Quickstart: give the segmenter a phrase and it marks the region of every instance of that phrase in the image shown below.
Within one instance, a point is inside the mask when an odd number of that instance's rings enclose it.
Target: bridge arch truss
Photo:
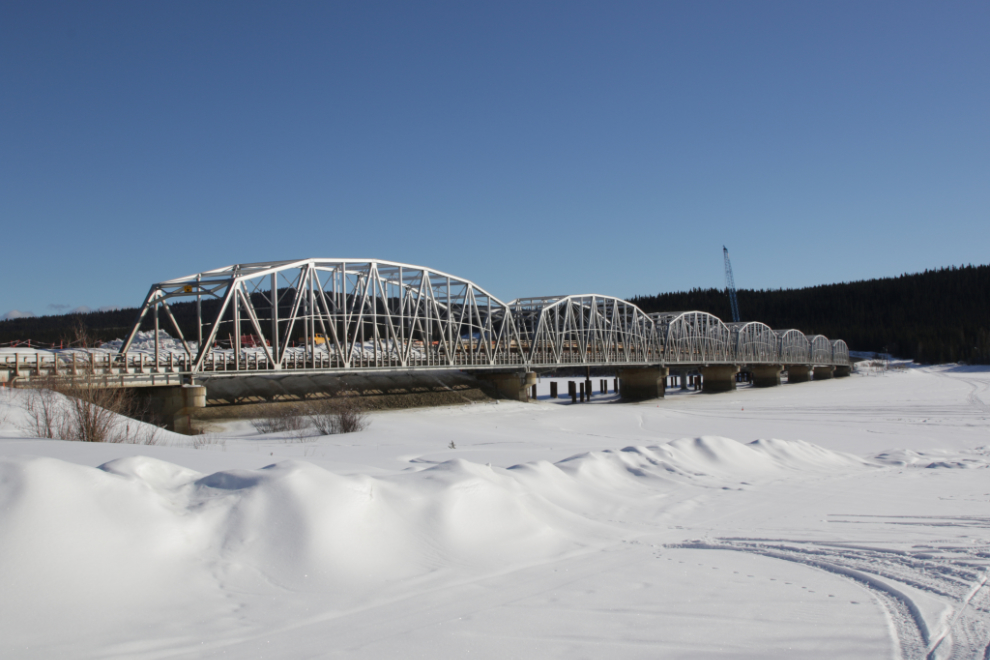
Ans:
[[[192,371],[204,371],[218,341],[228,339],[240,370],[245,336],[261,350],[253,351],[254,369],[276,369],[307,360],[316,368],[411,367],[491,366],[498,364],[522,364],[524,360],[515,326],[506,304],[471,282],[436,270],[400,263],[371,260],[311,259],[307,260],[231,266],[154,285],[121,352],[127,352],[144,317],[151,311],[158,328],[160,308],[169,319],[193,361]],[[220,300],[219,312],[207,319],[198,313],[198,345],[195,352],[184,337],[167,303],[175,299],[196,299],[198,311],[203,297]]]
[[[636,305],[615,297],[592,294],[553,297],[522,298],[508,303],[520,333],[529,363],[534,366],[577,364],[640,364],[661,361],[654,324]]]
[[[708,313],[699,311],[663,312],[649,315],[656,325],[657,333],[666,363],[727,363],[735,360],[731,342],[731,331],[718,317]]]
[[[471,281],[425,267],[373,259],[308,259],[227,266],[152,285],[133,327],[119,352],[124,364],[143,324],[155,328],[155,364],[161,364],[159,330],[163,325],[182,345],[179,371],[192,374],[221,371],[258,372],[287,369],[350,370],[441,368],[484,369],[520,369],[601,365],[809,364],[849,364],[846,343],[794,330],[775,331],[760,322],[726,325],[716,316],[699,311],[646,314],[637,305],[613,296],[591,294],[515,299],[507,304]],[[187,336],[172,311],[176,302],[195,302],[194,336]]]
[[[772,363],[778,360],[779,340],[777,335],[768,325],[758,322],[741,322],[728,324],[732,337],[732,346],[736,361],[747,364]]]

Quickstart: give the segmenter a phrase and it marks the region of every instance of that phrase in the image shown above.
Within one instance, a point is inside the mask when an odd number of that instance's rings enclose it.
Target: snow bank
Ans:
[[[867,466],[867,462],[857,457],[828,450],[804,441],[758,440],[748,444],[743,444],[731,439],[717,436],[704,436],[698,438],[676,440],[663,445],[646,447],[627,447],[623,449],[588,453],[566,459],[558,464],[561,468],[586,479],[608,479],[617,474],[631,475],[638,477],[669,479],[673,476],[686,477],[727,477],[771,475],[782,470],[801,470],[846,469]]]
[[[585,545],[595,524],[586,517],[603,491],[618,493],[656,481],[710,475],[765,475],[784,470],[848,469],[864,462],[807,444],[765,440],[746,445],[721,437],[678,440],[667,445],[587,453],[553,464],[542,462],[501,469],[457,459],[388,477],[341,476],[305,461],[284,461],[255,470],[228,470],[207,475],[147,456],[120,458],[93,468],[48,458],[0,458],[0,582],[6,586],[2,617],[39,634],[52,593],[38,584],[58,585],[61,608],[83,607],[94,596],[122,616],[138,607],[159,607],[176,595],[172,579],[191,580],[192,593],[213,593],[221,582],[251,590],[261,583],[292,590],[359,593],[448,569],[494,570],[557,556]]]

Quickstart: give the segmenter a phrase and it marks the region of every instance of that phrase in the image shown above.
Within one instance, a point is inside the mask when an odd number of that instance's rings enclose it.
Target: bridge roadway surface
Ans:
[[[98,378],[108,384],[127,386],[193,385],[205,378],[218,377],[464,370],[492,378],[507,395],[526,385],[528,373],[571,367],[612,367],[628,385],[623,394],[641,390],[655,397],[653,384],[672,370],[700,371],[713,390],[731,388],[738,370],[750,371],[758,385],[779,385],[781,372],[798,381],[847,374],[850,362],[846,342],[790,329],[777,331],[760,322],[727,324],[709,313],[694,311],[647,314],[630,302],[610,296],[593,294],[520,298],[505,303],[468,280],[420,266],[370,259],[308,259],[234,265],[153,284],[127,337],[117,350],[6,354],[0,360],[0,380],[28,383],[39,378]],[[194,302],[195,322],[178,323],[172,307],[175,302]]]

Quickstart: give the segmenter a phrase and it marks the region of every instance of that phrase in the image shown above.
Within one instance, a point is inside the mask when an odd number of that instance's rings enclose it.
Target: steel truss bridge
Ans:
[[[595,294],[526,298],[503,302],[472,282],[428,268],[380,260],[308,259],[303,260],[234,265],[153,285],[118,356],[127,356],[143,322],[151,315],[156,338],[164,321],[184,348],[174,367],[190,374],[214,372],[265,372],[293,369],[332,370],[489,369],[549,369],[565,366],[636,366],[653,365],[764,364],[842,366],[850,364],[846,342],[792,330],[774,330],[759,322],[726,324],[712,314],[696,311],[646,314],[634,304],[615,297]],[[197,334],[194,344],[183,334],[170,309],[171,300],[197,300]],[[204,319],[200,302],[206,297],[221,301],[218,314]],[[160,343],[155,341],[153,364],[162,365]],[[230,338],[230,348],[219,349],[217,341]]]
[[[848,367],[850,357],[845,342],[790,329],[777,331],[760,322],[726,324],[709,313],[693,311],[647,314],[630,302],[607,295],[592,294],[523,298],[503,302],[469,280],[420,266],[370,259],[308,259],[234,265],[153,284],[127,337],[116,354],[90,355],[86,372],[149,384],[172,385],[204,377],[295,372],[367,372],[453,369],[477,371],[535,371],[571,366],[658,367],[759,366]],[[195,336],[186,336],[172,311],[175,302],[195,302]],[[78,373],[76,359],[61,366],[62,373]],[[204,314],[204,301],[213,301],[210,314]],[[35,371],[42,373],[40,357]]]

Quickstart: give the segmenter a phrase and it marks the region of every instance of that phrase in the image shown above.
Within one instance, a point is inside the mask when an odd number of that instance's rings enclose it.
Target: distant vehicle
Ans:
[[[256,336],[258,335],[242,335],[240,339],[241,348],[254,348],[264,346],[270,346],[270,342],[266,339]]]

